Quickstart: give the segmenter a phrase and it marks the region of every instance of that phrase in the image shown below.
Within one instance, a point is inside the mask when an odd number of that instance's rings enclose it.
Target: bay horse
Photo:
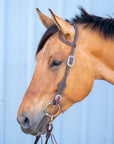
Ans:
[[[89,14],[82,8],[80,8],[81,14],[72,19],[72,21],[64,20],[56,15],[50,10],[52,18],[50,18],[37,9],[37,12],[41,21],[47,30],[42,37],[37,49],[36,54],[36,58],[37,62],[33,77],[29,86],[26,92],[20,107],[18,111],[17,118],[18,121],[21,126],[22,131],[28,134],[39,136],[46,133],[48,125],[51,117],[48,116],[52,113],[55,104],[51,102],[53,102],[56,94],[59,88],[59,84],[62,80],[65,74],[68,60],[68,57],[70,54],[73,46],[76,48],[73,55],[73,65],[70,69],[66,81],[66,87],[62,93],[61,104],[59,108],[57,103],[58,108],[54,111],[55,117],[53,119],[59,115],[62,112],[57,110],[61,107],[64,112],[65,111],[74,104],[82,100],[87,97],[91,90],[95,79],[105,80],[114,85],[114,18],[104,18],[97,16]],[[72,43],[77,35],[77,38],[74,45],[69,45],[64,41]],[[61,33],[61,37],[63,41],[58,36],[59,33]],[[77,31],[75,29],[74,25],[76,25]]]

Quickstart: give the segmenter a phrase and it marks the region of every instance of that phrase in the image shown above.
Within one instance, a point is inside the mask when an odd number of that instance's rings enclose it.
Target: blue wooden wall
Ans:
[[[58,15],[64,18],[72,18],[75,14],[79,13],[78,6],[82,5],[88,12],[102,16],[110,15],[114,17],[114,0],[0,0],[0,144],[33,144],[34,136],[23,134],[16,120],[17,111],[27,88],[32,77],[33,72],[35,67],[35,52],[39,41],[42,35],[45,31],[45,29],[38,18],[36,11],[37,7],[46,14],[50,16],[48,8],[50,8]],[[54,128],[53,132],[59,144],[114,144],[114,86],[104,81],[95,81],[93,89],[89,96],[81,102],[76,104],[69,109],[62,115],[59,116],[54,122]]]

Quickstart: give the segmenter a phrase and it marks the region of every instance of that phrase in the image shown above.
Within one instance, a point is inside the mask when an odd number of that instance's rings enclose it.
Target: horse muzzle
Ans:
[[[45,112],[42,112],[39,116],[37,120],[33,120],[33,117],[27,116],[27,114],[23,113],[17,117],[17,120],[21,127],[21,129],[24,133],[33,135],[38,136],[45,134],[47,131],[47,129],[50,119],[49,117],[45,115]]]

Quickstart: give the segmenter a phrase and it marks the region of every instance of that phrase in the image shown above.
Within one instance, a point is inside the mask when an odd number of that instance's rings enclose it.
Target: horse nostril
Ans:
[[[28,117],[24,115],[23,115],[17,119],[19,123],[23,129],[26,129],[30,128],[30,121]]]
[[[28,118],[24,116],[21,117],[23,117],[22,120],[22,125],[24,129],[26,129],[30,127],[30,122]]]

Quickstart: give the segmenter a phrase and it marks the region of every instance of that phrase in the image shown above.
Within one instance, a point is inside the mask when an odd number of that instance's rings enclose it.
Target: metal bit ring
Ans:
[[[58,105],[57,104],[58,110],[55,114],[52,115],[47,112],[47,108],[49,105],[53,105],[53,102],[51,102],[47,104],[45,108],[45,115],[51,117],[51,118],[57,116],[59,114],[60,110],[60,106]]]

